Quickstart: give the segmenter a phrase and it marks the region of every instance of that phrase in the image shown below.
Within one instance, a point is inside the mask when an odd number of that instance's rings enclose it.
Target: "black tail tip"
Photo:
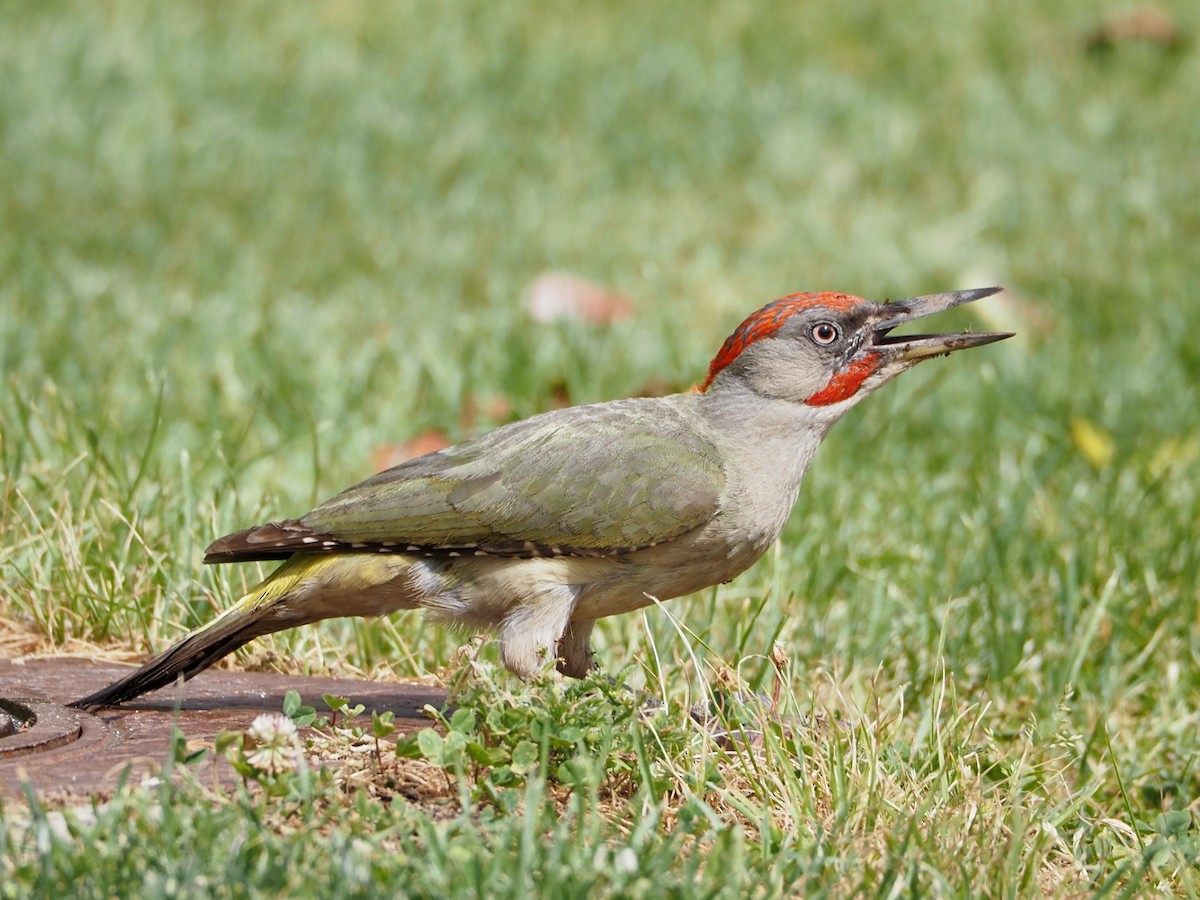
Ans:
[[[167,672],[157,671],[149,664],[102,689],[65,705],[69,707],[89,711],[117,706],[149,692],[169,685],[176,681],[180,683],[190,676]]]
[[[117,689],[123,685],[120,681],[101,690],[66,704],[67,708],[74,708],[89,712],[97,709],[115,706],[138,695]]]

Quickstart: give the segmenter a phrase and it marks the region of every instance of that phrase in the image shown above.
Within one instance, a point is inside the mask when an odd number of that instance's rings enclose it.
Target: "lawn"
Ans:
[[[746,313],[792,290],[829,288],[879,299],[1002,283],[1009,293],[939,319],[942,327],[1016,330],[1017,339],[922,366],[852,412],[822,446],[782,539],[753,569],[725,586],[600,624],[595,644],[606,673],[666,701],[654,712],[605,681],[523,683],[494,669],[494,647],[464,663],[463,640],[402,613],[383,621],[338,620],[257,640],[228,664],[298,673],[465,679],[459,715],[358,781],[332,776],[256,778],[234,795],[215,794],[189,775],[60,813],[35,802],[0,806],[0,895],[269,895],[971,896],[1200,895],[1200,302],[1200,57],[1195,9],[1174,0],[1134,20],[1116,3],[691,4],[342,3],[7,3],[0,15],[0,647],[9,655],[80,653],[139,661],[229,605],[266,567],[200,567],[200,552],[215,536],[297,513],[370,474],[388,449],[436,428],[453,441],[553,406],[688,388]],[[631,299],[633,314],[611,324],[538,320],[527,312],[528,289],[545,272],[571,272]],[[763,737],[717,743],[686,711],[736,687],[778,698],[724,713]],[[380,784],[420,768],[445,789],[425,804],[385,796]]]

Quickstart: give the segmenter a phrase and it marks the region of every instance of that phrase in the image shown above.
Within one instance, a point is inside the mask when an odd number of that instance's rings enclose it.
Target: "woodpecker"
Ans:
[[[438,622],[466,631],[493,631],[505,666],[525,678],[552,658],[565,675],[581,677],[594,666],[589,637],[597,620],[728,581],[750,567],[777,538],[795,504],[802,479],[819,445],[836,421],[865,397],[924,359],[1009,338],[1009,333],[893,334],[898,325],[997,293],[994,287],[877,303],[843,293],[802,291],[769,303],[743,321],[714,356],[702,385],[690,392],[577,406],[539,414],[388,469],[346,490],[297,519],[267,523],[220,538],[207,549],[204,563],[283,560],[280,567],[226,611],[121,680],[72,704],[85,709],[113,705],[194,675],[257,636],[332,617],[381,615],[417,607]]]

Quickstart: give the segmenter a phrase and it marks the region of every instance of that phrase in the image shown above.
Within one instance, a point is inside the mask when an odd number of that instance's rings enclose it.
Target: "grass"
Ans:
[[[369,473],[374,449],[436,427],[456,437],[553,406],[696,382],[722,339],[748,311],[792,289],[829,287],[881,298],[1001,282],[1019,299],[946,319],[1014,327],[1019,339],[920,368],[849,416],[823,446],[779,546],[733,584],[600,626],[598,658],[669,701],[662,716],[616,725],[621,703],[586,707],[594,728],[637,741],[591,747],[589,783],[569,786],[546,766],[504,785],[494,770],[423,760],[458,784],[441,806],[403,803],[320,778],[223,799],[192,782],[124,793],[64,823],[38,805],[0,810],[0,894],[51,893],[91,883],[96,894],[437,892],[648,895],[921,894],[960,896],[1198,894],[1200,626],[1200,446],[1195,245],[1200,233],[1197,19],[1187,3],[1169,3],[1184,39],[1172,49],[1137,40],[1089,51],[1086,40],[1103,16],[1092,4],[851,4],[795,11],[731,2],[618,7],[345,2],[312,8],[265,2],[146,7],[118,2],[13,5],[0,12],[0,362],[0,610],[6,646],[141,657],[209,617],[259,574],[253,567],[201,569],[198,551],[220,533],[297,512]],[[404,677],[451,671],[458,640],[405,615],[383,622],[334,622],[257,641],[235,664]],[[636,316],[608,327],[532,322],[522,295],[544,270],[574,271],[636,298]],[[770,729],[760,745],[717,748],[685,716],[712,683],[779,693],[791,730]],[[481,713],[510,696],[518,735],[563,686],[516,684],[485,669],[463,703]]]

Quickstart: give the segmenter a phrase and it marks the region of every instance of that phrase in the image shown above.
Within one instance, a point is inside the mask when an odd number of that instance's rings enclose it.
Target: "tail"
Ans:
[[[77,708],[91,709],[119,704],[151,691],[173,684],[178,678],[189,679],[256,637],[339,614],[327,606],[309,602],[308,589],[314,586],[312,569],[317,568],[313,557],[304,555],[292,558],[259,585],[211,622],[195,630],[174,646],[155,657],[133,673],[102,689],[67,705]]]

